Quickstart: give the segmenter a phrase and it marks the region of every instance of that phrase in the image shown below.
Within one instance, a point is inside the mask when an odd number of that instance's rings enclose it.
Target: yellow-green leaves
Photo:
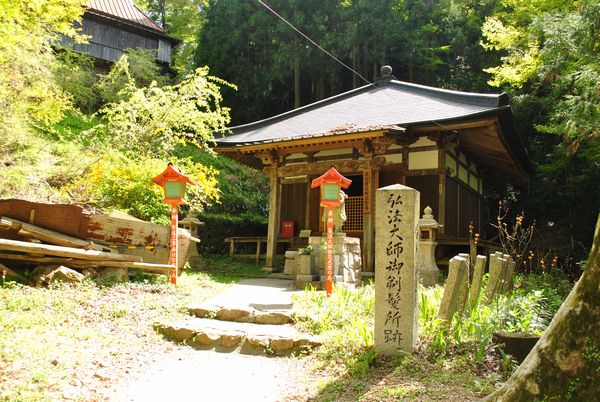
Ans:
[[[131,155],[141,157],[155,155],[166,157],[171,155],[177,144],[192,143],[207,150],[214,131],[224,130],[229,121],[229,109],[221,106],[222,98],[220,92],[221,86],[230,86],[224,81],[208,75],[208,68],[199,68],[179,84],[159,87],[153,82],[147,87],[137,87],[129,75],[119,95],[120,100],[105,105],[100,111],[106,119],[106,124],[97,126],[89,133],[114,148],[127,152]],[[120,67],[126,69],[128,65],[124,64]]]

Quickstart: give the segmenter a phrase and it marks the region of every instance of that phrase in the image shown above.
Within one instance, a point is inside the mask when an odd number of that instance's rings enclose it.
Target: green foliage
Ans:
[[[137,4],[141,3],[143,9],[147,11],[150,17],[166,30],[169,35],[170,35],[183,41],[176,46],[172,54],[174,68],[184,75],[189,72],[194,70],[193,61],[193,54],[196,49],[198,42],[198,37],[197,32],[203,21],[201,10],[207,0],[142,0]]]
[[[503,6],[484,26],[485,46],[504,53],[502,61],[488,71],[492,74],[492,85],[505,86],[506,90],[514,92],[515,113],[522,137],[529,148],[532,158],[539,166],[537,174],[533,176],[528,186],[531,190],[517,208],[524,208],[542,224],[538,226],[547,242],[542,247],[555,249],[576,259],[585,257],[591,241],[600,198],[600,187],[596,185],[600,177],[600,142],[597,122],[600,116],[600,95],[597,90],[600,68],[600,62],[597,57],[600,27],[597,22],[600,12],[597,0],[586,0],[575,2],[564,0],[540,0],[536,1],[513,0],[502,2]]]
[[[168,163],[167,160],[149,157],[134,159],[116,153],[104,155],[91,165],[87,172],[63,188],[78,203],[108,211],[118,209],[144,220],[148,220],[159,223],[168,223],[169,208],[163,201],[163,195],[160,187],[152,183],[150,179],[163,171]],[[216,172],[212,169],[188,160],[172,160],[184,173],[198,182],[199,186],[186,186],[186,199],[191,210],[197,212],[202,211],[204,204],[218,200],[215,176]]]
[[[94,62],[91,56],[81,53],[76,52],[69,48],[64,47],[56,50],[56,66],[54,74],[56,82],[58,82],[64,92],[70,95],[73,107],[88,113],[95,112],[99,101],[97,88],[95,87],[96,81],[96,75],[94,71]]]
[[[258,215],[246,212],[246,213],[229,214],[225,213],[202,213],[198,215],[198,219],[205,222],[205,226],[199,230],[199,238],[201,239],[200,248],[206,253],[221,253],[225,252],[225,246],[224,239],[233,236],[263,236],[267,229],[267,219],[263,216]]]
[[[336,286],[331,296],[327,298],[324,291],[317,291],[312,288],[306,289],[304,293],[293,296],[294,308],[297,319],[297,324],[300,328],[320,335],[324,343],[322,347],[316,352],[318,356],[326,361],[333,361],[345,365],[356,374],[365,373],[374,355],[372,348],[374,340],[374,286],[369,283],[357,289],[351,289],[347,287]]]
[[[154,86],[162,87],[170,83],[170,77],[161,73],[161,68],[156,62],[156,52],[148,49],[125,49],[126,53],[110,68],[108,74],[98,76],[98,80],[93,89],[98,95],[100,102],[98,106],[125,100],[128,98],[129,92],[122,91],[129,86],[134,86],[138,88],[149,87],[154,82]]]
[[[229,109],[221,106],[220,87],[229,85],[224,81],[208,75],[208,68],[198,69],[180,83],[175,85],[160,87],[153,81],[148,87],[137,87],[133,79],[128,72],[126,60],[119,66],[126,78],[126,82],[118,95],[122,100],[106,104],[100,111],[107,122],[98,125],[88,132],[89,136],[105,147],[116,149],[141,157],[156,155],[163,157],[172,156],[176,144],[191,143],[208,150],[208,143],[213,137],[213,132],[224,130],[229,120]]]
[[[475,3],[463,0],[440,2],[424,2],[409,0],[376,2],[361,0],[335,2],[309,1],[269,1],[272,8],[327,50],[368,80],[379,76],[379,67],[384,64],[393,65],[395,77],[415,82],[469,90],[485,88],[485,77],[480,67],[495,61],[496,57],[488,54],[478,45],[483,21],[494,9],[500,1],[491,0]],[[239,86],[239,92],[224,91],[224,97],[232,107],[234,124],[260,119],[302,104],[306,104],[367,83],[361,78],[357,77],[293,31],[258,3],[227,0],[212,0],[204,7],[201,14],[204,21],[199,30],[199,43],[195,56],[196,66],[209,65],[214,73]]]
[[[420,338],[426,345],[432,358],[439,360],[458,354],[465,354],[476,364],[482,364],[490,350],[490,343],[494,332],[506,331],[510,332],[542,334],[567,295],[571,286],[562,274],[555,272],[551,275],[530,275],[518,278],[520,284],[516,290],[500,296],[493,301],[482,300],[472,309],[455,315],[451,323],[440,320],[437,316],[443,293],[443,287],[420,288],[419,320]]]
[[[0,5],[0,25],[2,29],[0,33],[0,150],[6,145],[6,141],[13,135],[21,135],[34,121],[50,123],[60,120],[62,113],[69,105],[69,98],[60,88],[53,78],[53,72],[56,65],[50,45],[56,40],[59,33],[72,37],[77,36],[72,22],[81,19],[84,0],[26,0],[13,1],[1,0]]]
[[[184,147],[177,147],[175,152],[178,156],[191,159],[206,166],[211,166],[219,172],[217,178],[220,196],[218,201],[207,208],[207,212],[211,214],[226,214],[237,215],[243,213],[262,216],[266,218],[267,214],[269,187],[267,178],[258,171],[228,158],[211,152],[204,151],[194,146],[189,145]]]

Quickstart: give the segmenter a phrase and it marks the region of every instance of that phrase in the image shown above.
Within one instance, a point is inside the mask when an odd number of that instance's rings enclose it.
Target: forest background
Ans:
[[[0,0],[0,197],[78,203],[92,209],[120,209],[144,219],[162,222],[167,215],[158,190],[147,180],[171,160],[202,183],[190,196],[190,209],[212,226],[240,232],[257,230],[265,223],[268,186],[261,174],[211,153],[212,133],[225,132],[225,127],[261,119],[363,85],[375,78],[381,65],[390,64],[397,79],[444,88],[487,93],[504,91],[509,94],[521,137],[537,170],[524,186],[494,185],[485,192],[490,201],[508,200],[513,214],[525,210],[527,219],[536,220],[541,246],[578,261],[584,257],[590,245],[600,202],[600,146],[598,142],[600,114],[600,6],[599,0],[440,0],[323,1],[303,0],[271,0],[267,4],[361,76],[354,74],[301,37],[257,0],[141,0],[136,3],[172,35],[183,39],[174,56],[175,75],[164,77],[147,52],[132,51],[102,77],[95,75],[92,59],[59,47],[59,35],[78,36],[71,23],[81,18],[83,0]]]

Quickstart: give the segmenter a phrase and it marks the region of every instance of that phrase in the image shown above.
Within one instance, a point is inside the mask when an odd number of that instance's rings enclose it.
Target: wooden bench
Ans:
[[[257,265],[259,264],[261,258],[266,258],[266,256],[261,254],[261,245],[267,242],[267,237],[258,236],[256,237],[233,237],[225,238],[225,243],[229,243],[229,254],[231,259],[233,260],[236,254],[235,245],[242,243],[256,243],[256,252],[254,255]],[[292,246],[296,243],[298,243],[299,238],[292,238],[278,238],[277,243],[291,244],[289,245]],[[238,254],[238,256],[250,256],[250,254]]]

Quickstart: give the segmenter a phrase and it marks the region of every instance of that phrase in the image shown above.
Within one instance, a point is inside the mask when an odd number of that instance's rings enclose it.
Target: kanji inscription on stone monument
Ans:
[[[413,353],[417,335],[417,295],[418,283],[416,262],[418,242],[419,192],[411,188],[398,184],[378,189],[376,193],[375,274],[375,348],[378,353],[390,355],[395,354],[400,350]]]

